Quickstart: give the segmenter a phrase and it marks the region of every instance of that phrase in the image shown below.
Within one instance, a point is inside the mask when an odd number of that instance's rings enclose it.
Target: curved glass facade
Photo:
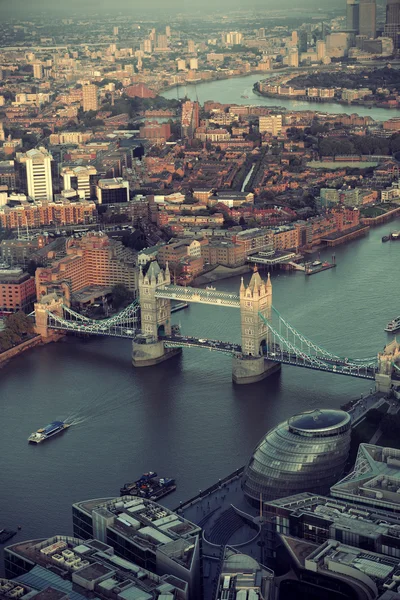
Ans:
[[[243,474],[242,487],[247,499],[254,505],[259,505],[260,497],[264,500],[270,500],[308,491],[323,495],[328,493],[331,486],[341,478],[349,452],[351,431],[351,419],[347,412],[339,410],[314,410],[294,416],[270,430],[257,446]]]

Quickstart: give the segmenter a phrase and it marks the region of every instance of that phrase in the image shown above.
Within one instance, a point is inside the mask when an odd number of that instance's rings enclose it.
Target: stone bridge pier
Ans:
[[[387,344],[382,352],[378,354],[378,371],[375,376],[376,388],[378,392],[389,393],[392,389],[397,394],[400,390],[400,345],[395,338],[391,343]]]

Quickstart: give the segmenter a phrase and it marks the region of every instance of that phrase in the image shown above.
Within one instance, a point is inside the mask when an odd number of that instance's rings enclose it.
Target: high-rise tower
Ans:
[[[360,0],[359,5],[359,34],[367,36],[370,38],[375,38],[376,34],[376,0]]]
[[[386,37],[390,37],[393,41],[394,48],[395,50],[399,49],[400,45],[400,0],[387,0],[386,13],[386,22],[384,28],[384,34]]]
[[[347,0],[346,13],[346,26],[347,30],[353,31],[358,34],[359,28],[359,0]]]

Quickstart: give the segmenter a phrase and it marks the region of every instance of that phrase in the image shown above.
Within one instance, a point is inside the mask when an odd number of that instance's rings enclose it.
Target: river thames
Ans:
[[[381,121],[400,116],[400,109],[370,108],[362,106],[350,106],[328,102],[319,104],[310,102],[284,99],[263,97],[253,93],[253,85],[258,81],[276,75],[276,73],[251,75],[223,80],[176,87],[164,92],[163,96],[167,98],[182,98],[186,96],[192,100],[198,100],[202,105],[207,99],[225,103],[266,106],[277,106],[284,107],[288,111],[313,110],[328,113],[338,114],[343,113],[349,114],[356,113],[362,116],[369,116],[375,120]]]

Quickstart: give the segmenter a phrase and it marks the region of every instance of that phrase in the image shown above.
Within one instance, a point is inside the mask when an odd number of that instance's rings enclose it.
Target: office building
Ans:
[[[153,53],[152,52],[152,40],[150,39],[145,39],[143,43],[143,49],[144,53],[149,54]]]
[[[347,0],[346,9],[346,26],[347,30],[352,31],[358,34],[359,30],[359,0]]]
[[[167,24],[165,32],[168,38],[171,37],[171,27],[168,25]]]
[[[75,167],[63,167],[61,171],[61,177],[63,181],[63,190],[73,190],[77,191],[79,196],[83,198],[88,199],[92,197],[95,188],[97,172],[96,168],[92,166],[79,166]]]
[[[73,525],[74,535],[83,539],[95,538],[113,547],[116,555],[137,565],[160,575],[166,573],[187,582],[191,600],[200,600],[201,594],[200,569],[201,555],[201,528],[187,520],[150,500],[128,496],[122,498],[96,499],[73,504]]]
[[[43,77],[43,67],[41,63],[33,63],[33,77],[36,79],[42,79]]]
[[[339,480],[342,475],[350,447],[351,425],[350,415],[344,411],[323,409],[306,412],[292,417],[269,431],[256,447],[244,472],[242,482],[242,488],[247,499],[252,505],[259,505],[259,502],[307,491],[323,494],[328,493],[331,486]]]
[[[260,133],[268,133],[274,136],[280,135],[282,130],[282,115],[266,115],[268,116],[259,117],[259,129]]]
[[[197,70],[198,68],[198,59],[196,58],[190,58],[189,65],[191,70]]]
[[[195,44],[193,40],[188,40],[188,53],[190,54],[194,54],[195,52]]]
[[[367,36],[369,38],[376,38],[376,0],[359,0],[359,34]]]
[[[186,69],[186,60],[184,59],[177,59],[177,70],[185,71]]]
[[[93,84],[88,84],[83,86],[82,90],[83,94],[83,112],[92,111],[98,111],[98,87]]]
[[[384,28],[384,35],[392,39],[395,50],[398,50],[400,46],[400,0],[387,0],[386,11],[386,22]]]
[[[4,142],[5,140],[5,135],[3,123],[0,120],[0,142]]]
[[[267,599],[273,597],[274,575],[273,571],[259,564],[255,559],[232,548],[226,547],[224,553],[219,579],[217,591],[216,600],[234,599],[241,600],[254,600]]]
[[[168,48],[168,39],[167,35],[163,34],[158,34],[157,39],[157,49],[160,50],[167,50]]]
[[[54,536],[50,538],[25,541],[8,546],[5,551],[6,575],[14,580],[0,580],[0,597],[28,600],[82,600],[95,598],[101,600],[190,600],[188,583],[167,571],[159,575],[135,563],[116,556],[113,547],[95,539],[83,540],[70,536]]]
[[[318,40],[316,44],[317,57],[318,61],[322,61],[325,58],[326,54],[326,44],[324,41],[320,40]]]
[[[21,190],[31,198],[35,200],[40,200],[51,201],[53,197],[53,185],[52,178],[54,171],[53,157],[44,147],[30,150],[25,153],[16,153],[16,167],[18,175],[18,183]]]
[[[118,26],[114,26],[113,29],[113,34],[114,36],[118,36],[119,32],[119,28]]]
[[[138,274],[131,251],[123,246],[122,243],[108,238],[104,233],[90,233],[79,239],[73,238],[69,239],[66,248],[66,256],[54,262],[46,268],[38,268],[35,273],[37,297],[39,298],[54,291],[61,291],[68,301],[72,299],[83,303],[110,292],[113,286],[119,283],[123,283],[136,296]]]
[[[106,204],[125,203],[129,201],[129,183],[121,178],[113,178],[109,179],[99,179],[96,189],[96,195],[98,204]]]
[[[352,472],[343,479],[331,487],[331,495],[335,498],[339,498],[349,502],[400,512],[400,467],[400,450],[391,448],[384,448],[379,446],[362,443],[359,447],[356,461]]]
[[[283,544],[290,561],[291,577],[283,576],[276,581],[280,600],[291,600],[295,598],[318,598],[352,600],[375,600],[379,598],[390,600],[399,599],[398,591],[400,575],[400,565],[398,559],[367,551],[333,540],[328,540],[324,544],[316,546],[304,540],[298,540],[289,536],[282,536]]]
[[[297,68],[299,65],[299,56],[298,49],[296,48],[291,48],[288,53],[287,59],[287,63],[289,67],[293,67]]]
[[[27,273],[24,273],[21,268],[0,268],[0,311],[5,312],[15,312],[19,310],[30,312],[33,308],[33,304],[36,299],[35,279]]]

